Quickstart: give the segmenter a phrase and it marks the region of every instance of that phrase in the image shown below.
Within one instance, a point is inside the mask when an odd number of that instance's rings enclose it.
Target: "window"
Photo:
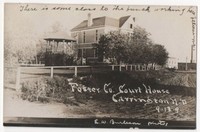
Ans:
[[[94,49],[94,57],[98,57],[98,49],[96,49],[98,48]]]
[[[96,41],[98,41],[98,30],[96,30]]]
[[[94,50],[92,49],[86,49],[86,57],[94,57]]]
[[[78,57],[82,57],[82,49],[78,49]]]
[[[83,43],[85,43],[85,31],[83,34]]]
[[[85,58],[87,57],[87,52],[86,54],[87,50],[86,52],[87,49],[82,49],[82,57]]]
[[[133,28],[133,24],[130,24],[130,28],[132,29]]]

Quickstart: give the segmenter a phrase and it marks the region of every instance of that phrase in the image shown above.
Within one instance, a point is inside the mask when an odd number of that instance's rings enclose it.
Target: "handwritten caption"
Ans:
[[[124,119],[119,119],[115,120],[117,119],[112,119],[112,118],[108,120],[104,119],[100,118],[102,119],[94,119],[94,124],[101,125],[109,124],[112,125],[132,125],[137,127],[138,125],[138,127],[146,124],[149,126],[160,126],[167,127],[169,123],[168,122],[163,120],[154,121],[150,121],[143,123],[145,122],[135,121],[134,120],[132,121]]]
[[[96,7],[97,6],[78,6],[80,5],[74,6],[69,6],[71,5],[64,6],[66,5],[58,6],[46,6],[48,5],[40,6],[36,6],[28,4],[24,4],[26,5],[20,5],[19,7],[19,11],[22,12],[28,12],[45,11],[117,11],[134,12],[148,12],[146,13],[155,12],[172,12],[177,13],[180,15],[182,15],[188,13],[193,15],[197,15],[196,14],[195,8],[191,6],[192,7],[176,7],[172,6],[162,7],[157,7],[157,8],[153,6],[142,6],[138,7],[132,6],[125,6],[115,5],[111,6],[111,5],[108,6],[104,5]]]
[[[191,23],[192,27],[191,25],[192,29],[192,46],[194,47],[196,44],[196,17],[191,17]],[[192,50],[194,50],[193,48]]]
[[[72,92],[85,93],[95,93],[99,94],[102,93],[107,94],[111,94],[112,97],[111,98],[114,103],[118,103],[122,102],[123,103],[127,102],[134,103],[142,103],[144,106],[153,105],[155,106],[155,110],[159,113],[173,112],[178,113],[179,113],[180,110],[179,105],[183,105],[181,106],[187,105],[187,103],[186,99],[176,98],[172,96],[173,97],[165,98],[160,98],[166,95],[170,95],[170,91],[167,89],[155,89],[148,85],[142,84],[141,87],[131,88],[127,87],[126,84],[120,85],[117,88],[115,87],[110,83],[105,83],[103,87],[103,88],[88,87],[84,85],[75,83],[70,83]]]

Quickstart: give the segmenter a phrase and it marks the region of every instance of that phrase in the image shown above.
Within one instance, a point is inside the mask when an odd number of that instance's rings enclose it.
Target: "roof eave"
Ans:
[[[73,39],[61,38],[44,38],[44,40],[57,40],[61,41],[64,40],[69,42],[74,41],[75,42],[77,40]]]
[[[69,31],[71,31],[72,32],[84,30],[96,28],[105,27],[107,25],[101,25],[97,26],[93,26],[81,28],[75,29],[75,28]]]

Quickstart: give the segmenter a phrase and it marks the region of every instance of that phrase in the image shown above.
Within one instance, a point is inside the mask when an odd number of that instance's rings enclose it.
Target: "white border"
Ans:
[[[38,0],[2,0],[4,1],[0,1],[0,50],[0,131],[3,132],[56,132],[54,131],[59,132],[74,131],[78,132],[79,131],[91,132],[96,131],[104,131],[108,132],[117,131],[115,132],[124,131],[135,131],[135,130],[127,129],[108,129],[80,128],[54,128],[26,127],[3,127],[3,20],[4,20],[3,16],[4,12],[3,9],[3,4],[6,3],[50,3],[71,4],[118,4],[129,5],[127,4],[134,5],[188,5],[186,6],[191,5],[198,6],[198,26],[199,24],[199,20],[200,8],[199,10],[200,1],[198,0],[42,0],[44,1]],[[158,131],[160,132],[165,131],[163,132],[170,131],[179,131],[184,132],[184,131],[188,132],[193,131],[195,132],[200,131],[200,115],[199,117],[200,105],[199,101],[200,91],[198,87],[199,85],[198,79],[199,81],[199,68],[197,68],[197,119],[197,129],[195,130],[151,130],[153,129],[145,130],[140,130],[138,129],[137,131],[143,132],[150,131]],[[199,39],[198,41],[197,48],[198,46],[197,52],[200,53],[199,49]],[[197,57],[197,61],[199,64],[199,59],[200,57],[198,53]],[[199,35],[196,37],[199,38]],[[198,64],[197,67],[199,66]]]

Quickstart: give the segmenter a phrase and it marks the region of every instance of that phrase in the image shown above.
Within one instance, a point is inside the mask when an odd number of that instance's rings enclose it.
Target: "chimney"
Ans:
[[[92,21],[91,15],[92,14],[88,13],[88,26],[91,26],[93,22]]]

